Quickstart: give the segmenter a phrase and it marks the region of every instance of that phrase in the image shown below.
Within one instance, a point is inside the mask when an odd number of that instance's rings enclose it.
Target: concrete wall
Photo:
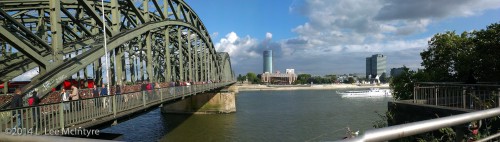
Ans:
[[[188,97],[184,99],[171,104],[165,105],[162,108],[162,113],[176,113],[199,114],[208,114],[227,113],[231,113],[236,112],[236,102],[235,93],[230,91],[225,90],[227,91],[211,92],[204,93],[193,95],[195,96]]]

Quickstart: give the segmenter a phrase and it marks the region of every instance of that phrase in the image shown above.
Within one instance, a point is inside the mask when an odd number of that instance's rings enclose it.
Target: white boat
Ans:
[[[370,90],[349,91],[341,92],[336,92],[342,96],[342,98],[346,98],[363,97],[391,97],[392,95],[390,89],[384,89],[374,88],[370,88]]]

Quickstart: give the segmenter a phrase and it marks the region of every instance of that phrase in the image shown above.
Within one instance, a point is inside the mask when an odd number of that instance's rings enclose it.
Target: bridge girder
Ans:
[[[147,80],[158,82],[185,81],[199,82],[234,80],[228,54],[221,58],[216,52],[209,34],[198,15],[183,0],[144,0],[140,3],[130,0],[105,0],[104,5],[104,12],[101,8],[102,2],[94,0],[5,0],[0,2],[0,42],[2,46],[0,57],[0,82],[6,82],[28,71],[39,67],[38,74],[21,90],[25,93],[37,90],[40,94],[44,95],[67,79],[93,79],[100,85],[103,77],[104,53],[108,52],[111,60],[110,65],[111,79],[107,82],[113,85],[122,85],[124,81],[137,82]],[[103,27],[108,38],[107,43],[107,51],[104,50]]]

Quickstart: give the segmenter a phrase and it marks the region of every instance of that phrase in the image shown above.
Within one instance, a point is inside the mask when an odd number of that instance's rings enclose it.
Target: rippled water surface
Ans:
[[[255,91],[247,92],[243,91],[237,94],[237,112],[233,114],[205,115],[162,115],[159,109],[154,110],[148,113],[120,124],[103,130],[103,132],[107,132],[124,134],[123,140],[130,141],[309,141],[326,141],[337,140],[341,138],[345,135],[345,127],[349,127],[354,130],[364,131],[372,128],[373,122],[380,119],[375,112],[384,113],[387,109],[387,103],[390,98],[342,98],[336,94],[335,90],[295,90],[293,91]]]

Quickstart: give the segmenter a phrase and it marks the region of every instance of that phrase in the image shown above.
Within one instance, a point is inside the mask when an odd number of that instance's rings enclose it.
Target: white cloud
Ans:
[[[13,81],[29,81],[35,76],[39,74],[39,68],[37,67],[35,68],[30,70],[24,73],[19,76],[16,77],[11,80]]]
[[[212,32],[211,38],[214,39],[218,37],[219,33],[220,32],[214,32],[213,34]]]
[[[231,59],[236,62],[234,66],[236,73],[245,73],[249,71],[260,73],[262,64],[261,52],[265,49],[272,49],[274,56],[274,69],[281,70],[288,68],[295,68],[298,73],[324,74],[335,73],[365,73],[365,58],[374,54],[380,53],[388,56],[388,69],[405,65],[413,69],[420,68],[421,59],[419,53],[425,49],[432,33],[428,35],[423,34],[432,23],[438,23],[445,18],[464,17],[481,14],[484,10],[500,8],[500,0],[487,0],[481,1],[459,0],[451,2],[443,0],[373,0],[369,1],[361,0],[294,0],[289,9],[290,13],[304,16],[309,20],[290,30],[298,35],[292,38],[272,42],[272,33],[265,33],[265,38],[261,41],[248,36],[242,38],[237,36],[235,32],[230,33],[218,43],[216,47],[224,51],[230,52]],[[414,37],[425,37],[423,38],[410,38],[410,35],[422,34]]]
[[[267,32],[266,35],[266,40],[271,40],[273,35],[271,34],[273,33]]]
[[[228,52],[229,54],[232,58],[231,59],[233,64],[237,64],[245,58],[253,57],[257,57],[260,55],[259,54],[255,52],[255,48],[258,48],[258,43],[257,39],[252,38],[248,36],[243,38],[241,38],[234,32],[230,32],[224,37],[226,38],[221,38],[219,42],[215,44],[215,47],[218,52]]]

